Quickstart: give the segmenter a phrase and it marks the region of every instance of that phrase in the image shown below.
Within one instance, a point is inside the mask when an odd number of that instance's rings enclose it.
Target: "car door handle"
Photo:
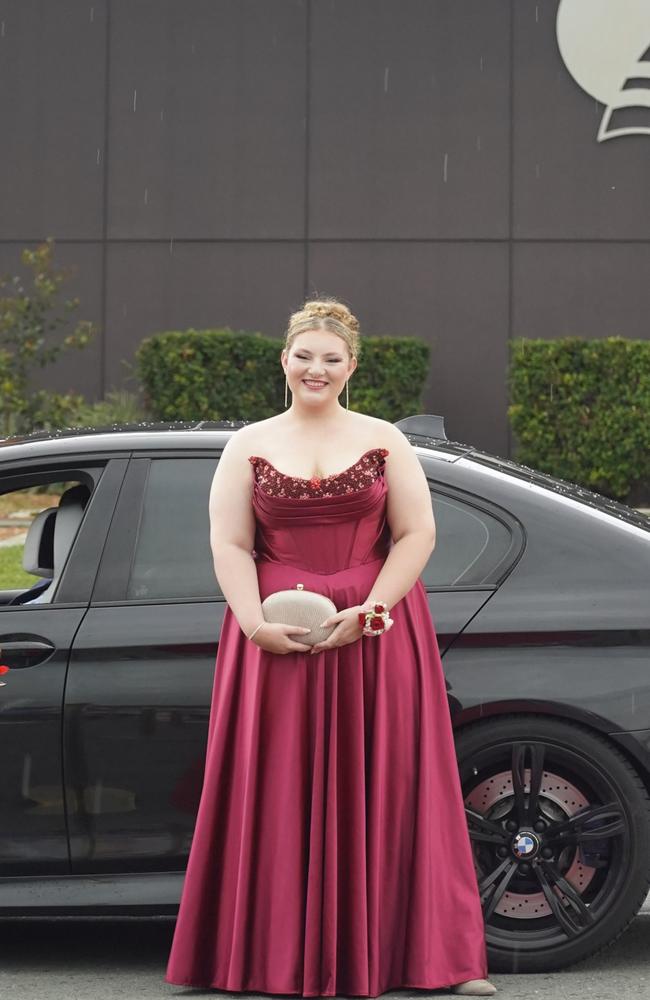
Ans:
[[[51,656],[56,647],[53,643],[39,636],[26,636],[19,639],[15,638],[5,641],[0,635],[0,665],[5,666],[9,670],[22,669],[40,664]]]

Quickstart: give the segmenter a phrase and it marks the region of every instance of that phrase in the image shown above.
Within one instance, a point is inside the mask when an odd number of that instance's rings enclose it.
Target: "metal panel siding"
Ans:
[[[57,262],[79,266],[79,275],[65,290],[82,298],[79,315],[96,321],[103,329],[94,345],[34,374],[34,385],[84,393],[93,400],[112,388],[133,388],[126,366],[143,337],[165,329],[224,325],[282,336],[289,313],[314,292],[347,298],[367,334],[416,335],[432,343],[432,365],[422,409],[445,414],[449,436],[509,455],[506,372],[510,336],[617,335],[647,338],[650,211],[647,135],[595,140],[603,106],[578,87],[561,58],[554,30],[559,0],[354,0],[98,0],[89,6],[77,0],[6,0],[2,12],[2,41],[0,129],[8,139],[0,165],[0,270],[17,274],[20,248],[50,234],[57,240]]]
[[[648,179],[649,136],[631,135],[598,143],[596,136],[605,107],[578,86],[563,63],[556,38],[557,0],[516,0],[514,7],[513,127],[514,147],[514,236],[518,239],[647,239],[650,231],[650,185]],[[562,307],[558,303],[557,318],[562,316]]]
[[[304,227],[305,4],[299,0],[139,0],[113,0],[111,54],[109,236],[121,239],[301,238]]]
[[[59,239],[101,239],[105,149],[104,110],[106,83],[104,64],[107,25],[106,0],[95,0],[90,4],[67,0],[49,3],[44,0],[17,0],[2,3],[0,77],[0,134],[3,140],[0,161],[0,238],[20,241],[40,239],[49,234]]]
[[[509,5],[502,1],[464,0],[391,0],[378,3],[374,0],[337,1],[313,4],[311,43],[311,127],[310,235],[319,239],[508,238],[509,89]]]

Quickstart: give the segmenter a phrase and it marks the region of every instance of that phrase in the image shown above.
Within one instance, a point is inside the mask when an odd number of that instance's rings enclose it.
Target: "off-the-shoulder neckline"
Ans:
[[[270,467],[282,477],[308,483],[313,481],[324,482],[340,477],[354,468],[368,455],[375,452],[381,452],[383,457],[389,454],[389,450],[383,447],[374,447],[365,452],[354,462],[346,468],[336,473],[323,477],[302,477],[290,475],[282,472],[267,459],[262,456],[253,455],[249,456],[249,461],[260,460]]]

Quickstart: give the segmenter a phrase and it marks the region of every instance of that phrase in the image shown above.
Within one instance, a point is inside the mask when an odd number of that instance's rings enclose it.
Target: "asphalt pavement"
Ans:
[[[128,1000],[212,997],[236,998],[249,996],[268,997],[268,994],[242,994],[175,986],[163,980],[174,927],[173,919],[121,919],[101,918],[84,921],[67,919],[39,920],[29,918],[22,920],[0,920],[0,997],[18,1000]],[[647,900],[644,908],[621,938],[601,955],[559,972],[527,975],[495,974],[491,976],[503,1000],[626,1000],[650,1000],[650,905]],[[448,991],[394,990],[383,996],[399,998],[445,997]]]

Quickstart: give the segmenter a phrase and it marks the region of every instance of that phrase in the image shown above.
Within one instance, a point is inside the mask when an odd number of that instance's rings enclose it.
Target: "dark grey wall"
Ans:
[[[0,136],[0,272],[17,272],[20,249],[52,234],[57,243],[56,262],[79,267],[72,290],[82,298],[81,315],[102,325],[101,336],[88,350],[73,353],[41,375],[38,384],[84,392],[91,399],[123,384],[135,348],[144,336],[165,329],[222,324],[282,336],[288,316],[309,293],[334,294],[348,301],[368,334],[417,335],[433,345],[426,409],[445,414],[449,436],[506,454],[511,450],[506,414],[508,341],[513,336],[649,336],[650,206],[648,179],[649,136],[632,136],[596,143],[601,107],[574,83],[560,57],[555,36],[556,0],[166,0],[0,0]]]

